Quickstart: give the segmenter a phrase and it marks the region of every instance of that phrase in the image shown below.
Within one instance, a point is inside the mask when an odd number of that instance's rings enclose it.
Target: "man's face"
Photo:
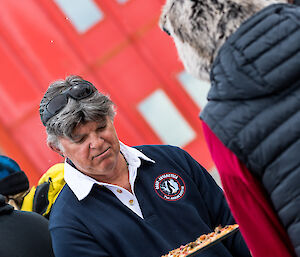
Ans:
[[[120,151],[120,145],[113,123],[109,117],[99,122],[92,121],[85,123],[81,123],[73,130],[72,139],[66,138],[60,138],[60,142],[63,148],[62,154],[66,157],[68,157],[81,172],[102,182],[108,182],[115,174],[122,158]]]

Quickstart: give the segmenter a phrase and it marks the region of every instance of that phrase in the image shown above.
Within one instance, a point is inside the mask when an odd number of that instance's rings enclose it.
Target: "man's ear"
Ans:
[[[64,157],[63,153],[60,148],[55,145],[52,143],[47,142],[49,143],[47,143],[48,147],[49,147],[55,152],[62,156],[63,157]]]

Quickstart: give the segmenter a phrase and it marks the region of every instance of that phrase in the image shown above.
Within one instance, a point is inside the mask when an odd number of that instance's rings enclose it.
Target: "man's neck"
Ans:
[[[132,192],[131,187],[129,180],[129,175],[128,164],[124,156],[120,153],[118,158],[118,162],[112,173],[112,176],[106,177],[92,177],[95,179],[100,182],[116,185],[121,187],[129,191],[130,192]]]

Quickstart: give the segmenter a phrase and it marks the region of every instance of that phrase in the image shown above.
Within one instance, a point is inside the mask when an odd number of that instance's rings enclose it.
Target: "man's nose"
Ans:
[[[96,134],[95,134],[90,137],[89,148],[92,149],[96,149],[102,146],[102,145],[104,141],[102,137]]]

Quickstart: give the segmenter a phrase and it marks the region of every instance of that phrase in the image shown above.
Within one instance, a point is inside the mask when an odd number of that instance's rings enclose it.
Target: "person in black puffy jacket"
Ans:
[[[169,0],[164,7],[160,22],[161,27],[173,37],[180,57],[188,71],[199,78],[211,81],[211,88],[208,94],[208,102],[200,116],[202,120],[205,134],[210,151],[220,174],[224,190],[230,206],[253,256],[289,256],[300,255],[300,189],[299,185],[300,175],[300,141],[300,15],[299,1],[294,1],[294,5],[286,3],[289,1],[241,1],[237,0],[217,1],[189,1]]]
[[[0,195],[0,239],[1,243],[0,252],[0,256],[7,257],[54,257],[52,249],[50,236],[48,228],[48,220],[37,213],[14,210],[13,206],[7,204],[3,195]]]

